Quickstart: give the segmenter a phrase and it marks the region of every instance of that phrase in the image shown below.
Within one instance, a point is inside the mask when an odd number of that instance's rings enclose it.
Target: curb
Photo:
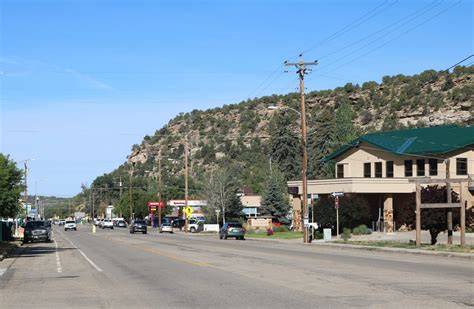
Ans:
[[[470,260],[474,260],[474,253],[447,252],[449,251],[433,251],[418,249],[409,249],[386,247],[380,247],[368,246],[343,244],[323,243],[314,243],[315,246],[330,247],[336,248],[369,251],[374,251],[402,253],[420,255],[440,256],[454,258],[461,258]]]

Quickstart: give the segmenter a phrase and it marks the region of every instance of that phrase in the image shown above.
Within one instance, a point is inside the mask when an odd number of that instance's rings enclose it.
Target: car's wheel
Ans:
[[[77,231],[77,228],[74,228],[75,231]]]
[[[191,227],[190,230],[191,233],[195,233],[196,231],[197,230],[193,227]]]
[[[114,229],[112,226],[111,229]]]
[[[145,232],[144,230],[143,234],[147,234],[146,230]]]

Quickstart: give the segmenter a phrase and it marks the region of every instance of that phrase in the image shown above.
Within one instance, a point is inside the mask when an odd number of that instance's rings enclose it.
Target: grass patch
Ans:
[[[453,252],[468,253],[474,253],[474,245],[466,245],[462,247],[459,245],[448,245],[440,244],[436,245],[422,244],[419,248],[413,243],[407,243],[392,241],[346,241],[348,242],[340,241],[334,241],[334,243],[342,244],[359,245],[364,246],[383,247],[387,247],[409,249],[419,249],[433,251]]]
[[[273,239],[298,239],[303,238],[303,233],[301,232],[295,232],[289,231],[287,232],[276,232],[272,235],[271,236],[267,236],[265,232],[260,233],[246,234],[245,237],[248,238],[252,238]]]

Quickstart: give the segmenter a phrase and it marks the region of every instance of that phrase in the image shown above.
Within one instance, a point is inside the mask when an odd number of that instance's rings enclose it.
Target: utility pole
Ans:
[[[454,244],[453,243],[453,229],[452,212],[452,208],[448,208],[447,217],[447,224],[448,234],[447,243],[450,245]],[[446,182],[447,198],[447,203],[450,204],[452,203],[451,187],[450,176],[450,161],[451,160],[447,159],[445,165],[446,163],[446,176],[447,184]],[[461,188],[462,190],[462,185]]]
[[[28,167],[27,165],[28,161],[27,159],[24,163],[25,171],[25,189],[24,196],[26,208],[26,213],[25,217],[26,221],[28,217],[28,192],[27,194],[28,188],[27,180],[28,174]]]
[[[188,150],[189,146],[188,145],[188,135],[186,135],[185,138],[185,208],[189,207],[188,206]],[[183,210],[183,214],[185,217],[185,233],[187,233],[188,219],[186,214]]]
[[[297,69],[296,73],[298,74],[300,83],[300,108],[301,134],[302,152],[303,150],[302,163],[302,185],[303,197],[302,201],[303,215],[304,223],[309,224],[309,219],[307,197],[307,163],[308,159],[307,150],[307,137],[306,126],[305,105],[304,82],[304,76],[309,73],[310,69],[308,69],[308,66],[317,65],[319,61],[309,62],[303,62],[303,54],[299,54],[300,58],[299,62],[294,63],[290,63],[285,60],[285,66],[295,66]],[[303,224],[304,238],[304,243],[308,243],[308,227]]]
[[[161,180],[162,182],[161,173],[161,149],[159,150],[158,163],[158,203],[159,201],[158,210],[158,227],[162,226],[161,225],[161,208],[162,198],[162,194],[161,189],[162,191],[162,187]]]
[[[130,213],[129,218],[129,223],[131,224],[133,218],[132,201],[132,182],[133,166],[133,162],[131,166],[130,165],[129,176],[129,208]]]

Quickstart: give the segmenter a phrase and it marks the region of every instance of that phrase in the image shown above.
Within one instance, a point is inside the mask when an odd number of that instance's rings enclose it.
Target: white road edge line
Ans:
[[[58,244],[56,241],[57,240],[54,240],[56,251],[55,253],[56,257],[57,272],[60,273],[62,273],[62,269],[60,259],[59,257]]]
[[[73,248],[77,249],[80,253],[86,260],[87,261],[99,272],[100,272],[104,271],[98,266],[87,256],[86,256],[84,252],[79,248],[69,239],[63,235],[60,235],[65,239],[71,244]]]

